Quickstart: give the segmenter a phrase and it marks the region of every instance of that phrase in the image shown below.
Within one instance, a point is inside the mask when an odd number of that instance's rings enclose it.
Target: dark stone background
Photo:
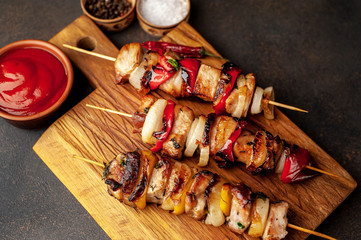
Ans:
[[[244,72],[255,72],[258,84],[264,87],[274,85],[278,101],[308,109],[311,113],[305,114],[284,110],[282,111],[335,159],[359,182],[361,178],[360,155],[361,117],[360,113],[361,103],[361,1],[355,1],[221,1],[193,0],[190,24],[197,30],[224,56],[232,60],[243,68]],[[108,237],[91,217],[33,151],[32,147],[46,128],[35,130],[25,130],[16,128],[0,118],[0,239],[103,239]],[[23,39],[37,39],[48,40],[82,14],[78,0],[49,1],[33,0],[0,0],[0,47],[12,42]],[[317,230],[340,239],[361,239],[361,216],[360,191],[358,187],[324,222]],[[142,31],[135,20],[129,28],[120,33],[108,34],[111,40],[119,47],[128,42],[154,39]],[[67,103],[61,110],[59,116],[86,96],[91,90],[82,74],[76,71],[74,88]]]

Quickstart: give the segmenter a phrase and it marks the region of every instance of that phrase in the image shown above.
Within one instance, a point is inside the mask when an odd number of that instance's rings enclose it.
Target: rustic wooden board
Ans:
[[[73,153],[100,162],[107,162],[119,152],[133,150],[137,147],[143,149],[149,147],[141,142],[140,134],[133,134],[131,120],[126,118],[85,107],[86,103],[115,109],[131,113],[138,107],[140,96],[129,84],[122,86],[114,86],[114,71],[112,62],[92,57],[63,48],[62,43],[76,45],[80,39],[87,37],[97,44],[93,51],[116,57],[118,50],[94,24],[86,16],[81,16],[49,41],[61,48],[84,73],[96,90],[52,125],[35,144],[34,150],[112,239],[244,239],[249,237],[234,234],[224,227],[216,228],[194,220],[184,215],[175,216],[150,204],[144,211],[138,211],[118,202],[106,193],[106,186],[101,180],[102,168],[72,159]],[[312,229],[316,228],[356,187],[356,183],[346,171],[282,113],[276,109],[277,118],[273,121],[266,120],[262,115],[249,117],[252,122],[247,128],[252,131],[262,127],[292,143],[295,143],[309,150],[320,168],[330,171],[346,178],[346,182],[340,182],[326,175],[322,175],[302,183],[294,184],[282,184],[278,177],[273,175],[261,176],[253,176],[244,170],[244,167],[221,170],[216,167],[215,163],[211,162],[207,169],[219,173],[234,183],[242,181],[251,187],[254,192],[261,191],[268,195],[273,201],[284,200],[290,203],[289,221],[297,225]],[[216,52],[189,24],[183,23],[161,40],[196,46],[202,45],[211,51]],[[179,100],[178,102],[192,108],[196,114],[212,112],[211,104],[199,101]],[[305,239],[308,235],[290,229],[288,239]],[[220,61],[207,57],[205,63],[220,67]],[[188,159],[184,161],[192,166],[196,166],[197,159]],[[169,99],[170,97],[160,91],[154,94]]]

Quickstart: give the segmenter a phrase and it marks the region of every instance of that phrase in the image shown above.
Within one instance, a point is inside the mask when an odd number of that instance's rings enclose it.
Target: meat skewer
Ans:
[[[151,150],[155,152],[160,151],[164,155],[177,159],[181,159],[183,154],[188,157],[192,157],[196,149],[199,148],[200,156],[198,165],[203,166],[207,165],[211,154],[218,162],[222,166],[236,161],[246,164],[247,169],[254,174],[261,172],[269,173],[274,172],[281,175],[281,181],[284,183],[291,183],[307,179],[316,175],[316,172],[327,174],[347,182],[347,180],[334,174],[312,167],[313,161],[311,156],[307,150],[294,145],[290,145],[283,141],[278,136],[274,137],[270,132],[264,130],[260,130],[254,135],[244,129],[247,122],[240,119],[235,119],[228,116],[215,116],[213,113],[207,116],[202,115],[194,120],[193,111],[186,107],[176,104],[170,100],[158,99],[150,95],[142,96],[141,103],[136,113],[132,115],[134,126],[137,132],[141,132],[143,142],[156,145]],[[105,108],[98,107],[87,104],[86,106],[98,109],[104,110]],[[114,109],[108,111],[115,113]],[[126,117],[132,117],[129,113]],[[124,112],[119,114],[124,116]]]
[[[274,118],[273,105],[303,112],[309,112],[302,109],[280,103],[274,101],[274,92],[273,87],[263,89],[255,85],[255,78],[253,73],[245,75],[241,74],[241,69],[229,62],[225,63],[222,70],[201,63],[197,60],[193,58],[180,59],[179,52],[153,52],[158,49],[153,47],[152,52],[144,54],[140,43],[131,43],[123,46],[119,53],[117,58],[114,58],[89,51],[65,44],[63,46],[77,51],[106,59],[111,61],[115,61],[116,77],[116,83],[124,83],[128,81],[142,94],[146,94],[151,90],[158,88],[175,97],[188,97],[192,95],[196,96],[206,101],[213,101],[214,108],[217,114],[221,114],[225,112],[235,117],[246,117],[247,113],[256,114],[264,112],[266,118],[270,119]],[[186,49],[201,51],[196,48],[161,42],[146,42],[142,45],[149,49],[150,46],[156,44],[166,44],[171,50]],[[185,52],[192,57],[200,57],[204,55],[195,53],[190,54],[189,50]]]
[[[261,193],[254,194],[245,184],[230,185],[226,180],[211,172],[205,170],[196,172],[184,163],[176,162],[168,158],[161,158],[149,151],[138,151],[120,154],[103,166],[101,163],[73,155],[74,158],[99,166],[104,167],[103,177],[108,188],[108,193],[120,201],[132,207],[142,209],[146,208],[146,203],[157,203],[163,209],[177,215],[185,213],[196,220],[203,220],[207,225],[220,226],[224,224],[232,231],[239,234],[247,234],[252,237],[258,237],[269,240],[284,239],[287,234],[286,227],[291,228],[328,239],[336,239],[329,236],[288,223],[287,215],[288,203],[283,201],[275,203],[270,203],[270,199]]]

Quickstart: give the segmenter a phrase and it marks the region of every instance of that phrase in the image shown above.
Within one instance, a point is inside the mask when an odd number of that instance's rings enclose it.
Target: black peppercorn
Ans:
[[[112,19],[123,16],[125,14],[129,11],[131,7],[131,3],[129,1],[125,0],[86,0],[84,5],[86,10],[92,15],[98,18],[105,19]]]

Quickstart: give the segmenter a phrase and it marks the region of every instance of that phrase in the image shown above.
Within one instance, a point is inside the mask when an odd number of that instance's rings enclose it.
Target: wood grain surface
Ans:
[[[100,162],[107,162],[120,152],[149,148],[149,145],[142,143],[140,135],[132,133],[132,124],[131,119],[85,107],[87,103],[130,113],[134,112],[140,101],[140,95],[128,84],[120,86],[114,84],[114,71],[112,62],[85,55],[62,47],[63,43],[76,46],[83,37],[93,42],[95,47],[93,51],[116,57],[118,50],[94,24],[86,16],[81,16],[49,41],[61,48],[85,75],[96,89],[86,98],[54,123],[42,136],[34,146],[34,150],[112,239],[249,239],[249,237],[236,235],[223,226],[218,228],[206,225],[185,215],[175,216],[150,203],[144,211],[138,211],[118,202],[107,194],[105,185],[101,180],[102,169],[71,158],[75,154]],[[247,128],[253,132],[260,128],[265,128],[275,135],[279,135],[287,141],[308,149],[319,167],[344,177],[348,180],[341,182],[334,178],[322,175],[298,184],[282,184],[277,175],[253,176],[241,166],[226,170],[220,170],[213,161],[206,168],[223,176],[233,183],[241,181],[251,187],[254,192],[261,191],[270,197],[272,201],[285,200],[290,204],[289,221],[294,224],[314,230],[356,187],[356,183],[347,172],[280,111],[276,109],[276,120],[266,120],[262,115],[252,116],[247,119],[250,123]],[[183,23],[161,40],[194,46],[205,46],[207,50],[216,53],[215,49],[187,23]],[[154,95],[174,100],[193,109],[196,115],[202,113],[207,114],[213,111],[211,104],[194,99],[186,99],[176,100],[158,90]],[[304,239],[309,235],[289,229],[288,239]],[[205,58],[204,63],[219,67],[223,62],[213,58]],[[187,164],[196,167],[197,158],[184,159]]]

